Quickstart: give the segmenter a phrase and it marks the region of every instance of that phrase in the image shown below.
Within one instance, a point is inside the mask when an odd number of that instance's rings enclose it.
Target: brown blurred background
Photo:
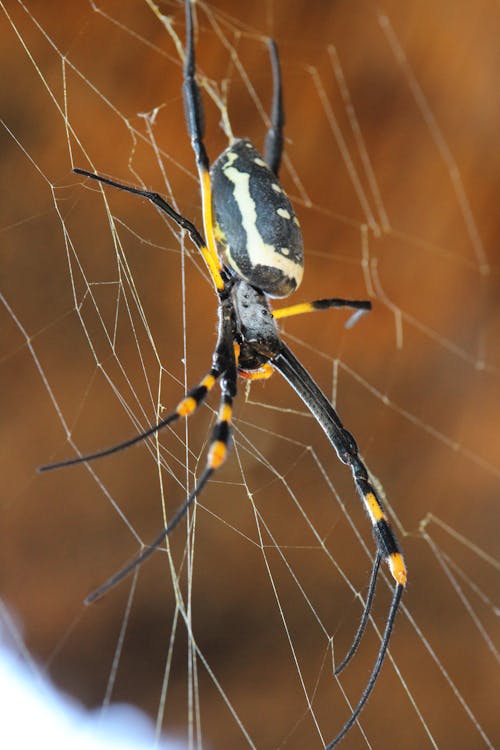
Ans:
[[[409,566],[409,585],[390,647],[400,678],[388,662],[360,722],[372,747],[431,748],[474,748],[495,746],[495,619],[498,476],[498,172],[498,8],[494,2],[334,2],[279,0],[248,4],[218,0],[199,13],[198,61],[203,74],[225,87],[232,130],[262,144],[266,127],[249,86],[267,109],[272,87],[264,37],[274,35],[280,47],[285,91],[287,149],[281,179],[293,199],[303,227],[307,257],[306,277],[295,301],[331,296],[364,298],[373,291],[374,312],[348,332],[341,312],[287,321],[287,339],[338,408],[375,476],[382,482]],[[182,255],[179,240],[149,204],[110,190],[106,194],[128,267],[119,264],[102,195],[70,172],[73,164],[168,193],[165,174],[180,211],[199,222],[199,196],[182,110],[180,58],[170,35],[144,2],[101,2],[99,13],[86,2],[27,4],[28,13],[15,1],[7,2],[0,26],[3,84],[0,133],[2,161],[2,291],[13,313],[2,310],[2,392],[1,595],[20,621],[29,650],[60,686],[92,707],[104,702],[131,585],[126,582],[93,607],[85,608],[81,600],[138,549],[138,538],[148,541],[162,526],[160,475],[155,457],[144,446],[93,465],[97,479],[84,467],[41,476],[34,467],[72,454],[57,408],[83,453],[124,438],[135,431],[128,410],[145,426],[155,420],[158,402],[168,409],[208,367],[214,340],[215,299],[195,255]],[[364,592],[371,565],[359,538],[372,549],[371,535],[349,476],[279,376],[241,396],[236,411],[237,451],[199,500],[192,559],[186,556],[185,525],[172,539],[172,556],[186,598],[187,567],[193,565],[191,596],[193,636],[256,748],[318,748],[323,745],[306,703],[278,607],[280,602],[324,742],[335,736],[349,712],[331,670],[328,636],[334,636],[335,655],[342,658],[361,613],[353,591]],[[139,572],[111,699],[134,702],[157,718],[176,604],[167,556],[159,554]],[[245,748],[250,746],[199,660],[197,690],[204,747]],[[164,729],[186,737],[188,722],[188,650],[185,624],[178,619],[163,722]],[[169,515],[182,500],[186,484],[185,427],[161,436],[165,467],[160,474]],[[354,704],[369,676],[378,643],[373,628],[341,683]],[[201,471],[211,411],[204,408],[189,425],[189,475]],[[334,45],[377,186],[375,194],[333,69]],[[218,110],[205,94],[208,150],[213,158],[227,145]],[[171,1],[159,5],[183,40],[183,7]],[[390,598],[389,588],[381,582],[375,606],[376,621],[382,628]],[[162,155],[163,175],[142,114],[160,106],[150,130]],[[357,727],[342,747],[367,747]],[[145,330],[131,292],[130,273],[148,324]],[[336,499],[332,485],[352,515],[357,538]],[[230,42],[249,80],[243,79],[223,40]],[[281,547],[311,606],[273,546]],[[314,523],[326,545],[322,550],[299,509]]]

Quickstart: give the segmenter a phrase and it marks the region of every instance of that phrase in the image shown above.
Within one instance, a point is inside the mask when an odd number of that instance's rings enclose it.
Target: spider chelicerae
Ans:
[[[206,466],[194,489],[155,540],[86,599],[87,604],[99,598],[151,555],[180,522],[207,482],[224,462],[230,445],[233,402],[236,395],[238,375],[253,380],[269,378],[276,369],[298,394],[326,434],[339,459],[351,469],[355,485],[370,519],[377,548],[365,605],[358,629],[348,653],[334,671],[337,676],[351,660],[363,635],[369,617],[381,560],[386,561],[396,584],[376,662],[358,704],[338,734],[325,748],[331,750],[340,742],[357,719],[374,686],[386,654],[396,614],[406,582],[406,569],[399,546],[354,440],[325,396],[279,335],[276,321],[293,315],[331,308],[351,308],[355,310],[350,322],[371,308],[370,302],[332,298],[272,310],[268,299],[288,297],[301,283],[303,272],[303,245],[300,227],[293,208],[278,180],[283,147],[284,116],[279,58],[275,42],[269,41],[274,87],[270,127],[267,134],[263,158],[248,139],[235,139],[210,167],[204,143],[204,126],[201,93],[196,80],[193,22],[190,0],[185,0],[186,40],[183,89],[186,123],[196,160],[201,190],[204,237],[189,220],[174,210],[159,194],[127,186],[80,168],[73,171],[110,186],[147,198],[188,234],[205,261],[218,298],[218,335],[209,372],[181,401],[173,412],[145,432],[104,450],[40,467],[43,472],[104,457],[138,443],[167,425],[194,412],[218,383],[220,391],[218,417],[211,436]]]

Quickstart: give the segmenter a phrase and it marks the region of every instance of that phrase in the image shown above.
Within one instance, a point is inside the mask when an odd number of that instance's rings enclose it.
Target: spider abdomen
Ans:
[[[271,297],[287,297],[301,284],[304,262],[302,237],[300,227],[291,203],[271,169],[248,140],[236,140],[214,163],[211,168],[212,199],[216,223],[216,241],[223,261],[237,272],[244,279]]]

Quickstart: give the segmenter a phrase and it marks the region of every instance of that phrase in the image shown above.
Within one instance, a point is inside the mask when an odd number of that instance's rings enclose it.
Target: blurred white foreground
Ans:
[[[3,638],[0,626],[0,698],[1,702],[0,747],[22,750],[40,746],[68,750],[111,750],[115,748],[122,750],[182,750],[187,746],[179,741],[162,739],[157,742],[152,721],[136,708],[123,704],[112,705],[104,711],[88,711],[75,701],[62,694],[42,675],[40,670],[23,656],[8,648]]]

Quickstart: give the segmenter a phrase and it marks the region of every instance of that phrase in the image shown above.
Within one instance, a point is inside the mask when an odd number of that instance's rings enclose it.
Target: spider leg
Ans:
[[[321,426],[335,450],[340,461],[350,467],[356,487],[372,524],[373,534],[382,557],[388,564],[392,575],[398,584],[406,585],[406,570],[399,545],[385,515],[383,507],[375,489],[369,479],[366,467],[360,458],[357,445],[353,437],[344,426],[331,404],[309,374],[285,344],[281,342],[280,349],[272,359],[271,363],[289,383],[306,405]]]
[[[323,429],[341,461],[350,467],[356,487],[372,524],[372,530],[377,546],[377,556],[385,560],[395,581],[394,593],[378,655],[369,680],[355,709],[339,734],[327,746],[326,750],[332,750],[345,735],[355,721],[369,697],[374,686],[384,660],[393,626],[407,577],[406,569],[399,545],[386,517],[380,500],[375,489],[369,479],[367,470],[359,455],[356,443],[352,435],[346,430],[334,409],[309,374],[285,344],[281,342],[280,349],[271,360],[271,364],[279,371],[301,398]],[[376,558],[374,565],[365,609],[352,646],[338,671],[342,669],[352,657],[363,634],[372,600],[378,571],[378,562]]]
[[[209,271],[217,291],[222,291],[224,288],[224,283],[220,272],[221,266],[219,259],[213,256],[195,225],[190,221],[179,213],[158,193],[128,186],[95,173],[90,172],[76,167],[73,171],[78,174],[88,177],[102,183],[133,194],[141,196],[147,199],[170,217],[178,226],[186,231],[204,259]]]
[[[345,325],[346,328],[351,328],[359,319],[363,315],[372,309],[372,305],[370,301],[353,300],[347,300],[335,298],[329,299],[321,299],[310,302],[296,304],[272,311],[274,319],[280,319],[306,313],[333,308],[349,308],[357,311],[348,319]]]
[[[227,397],[222,397],[219,411],[218,420],[212,433],[209,451],[207,458],[207,464],[194,489],[175,513],[168,524],[155,539],[138,554],[135,558],[113,575],[103,584],[86,597],[85,604],[90,604],[97,600],[113,588],[138,567],[153,553],[172,532],[184,517],[196,498],[210,478],[225,460],[230,438],[230,423],[232,407],[232,400]]]
[[[283,102],[281,74],[278,50],[275,41],[270,39],[268,43],[273,75],[273,96],[271,114],[271,124],[266,136],[265,145],[265,160],[276,176],[278,176],[281,163],[284,142],[283,135],[283,129],[285,121]]]
[[[172,532],[184,517],[200,492],[218,468],[224,463],[230,446],[231,432],[232,405],[236,392],[237,375],[236,354],[232,341],[232,334],[230,326],[230,319],[221,315],[220,327],[222,332],[219,349],[214,355],[214,361],[218,360],[221,366],[221,375],[219,381],[221,393],[217,421],[213,429],[208,450],[206,466],[194,488],[187,498],[177,510],[167,525],[155,539],[127,564],[100,586],[86,597],[85,604],[90,604],[100,598],[142,564],[162,543]]]
[[[202,201],[202,210],[204,229],[207,242],[211,265],[218,269],[220,275],[222,265],[218,256],[215,243],[211,186],[208,155],[203,141],[204,133],[204,116],[201,92],[195,77],[196,71],[192,10],[190,0],[185,0],[186,28],[186,48],[185,52],[183,92],[186,123],[195,157],[199,177]]]
[[[101,598],[143,563],[162,543],[170,534],[186,514],[197,496],[201,491],[208,480],[212,475],[215,470],[207,466],[192,492],[178,509],[168,524],[157,537],[134,558],[127,564],[109,578],[100,586],[92,592],[85,598],[84,603],[89,605]]]
[[[38,472],[44,472],[90,461],[116,453],[140,442],[181,417],[189,417],[205,399],[223,372],[228,368],[228,363],[235,362],[240,350],[233,346],[231,305],[227,297],[221,301],[219,308],[219,323],[217,340],[212,359],[212,367],[198,385],[191,389],[179,403],[174,411],[155,425],[143,432],[127,440],[104,449],[84,455],[39,467]]]
[[[325,748],[325,750],[333,750],[339,743],[357,720],[361,712],[371,693],[380,672],[387,650],[396,615],[404,588],[404,584],[397,584],[394,589],[394,593],[381,644],[375,664],[367,684],[357,705],[351,715],[338,734]]]
[[[189,417],[205,399],[221,373],[213,367],[208,374],[203,378],[197,386],[190,390],[177,406],[176,410],[147,430],[134,436],[127,440],[104,449],[88,454],[38,467],[37,471],[45,472],[90,461],[110,455],[125,449],[146,439],[153,434],[182,417]]]
[[[366,628],[373,601],[380,564],[382,559],[379,551],[377,551],[374,561],[366,601],[363,610],[358,629],[351,645],[346,655],[340,663],[333,673],[337,676],[343,671],[354,655],[360,643]]]

